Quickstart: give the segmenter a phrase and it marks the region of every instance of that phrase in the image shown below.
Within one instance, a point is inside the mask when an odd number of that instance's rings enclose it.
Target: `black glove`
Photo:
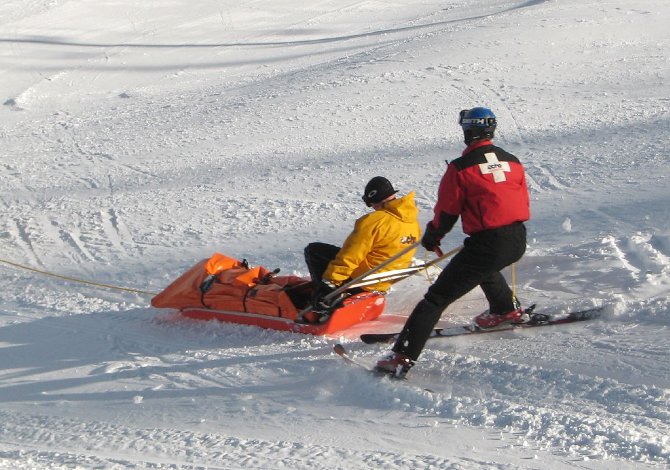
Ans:
[[[429,222],[426,226],[426,228],[421,240],[421,245],[428,251],[433,251],[440,246],[440,242],[444,235],[443,231],[438,229],[433,226],[432,222]]]
[[[334,301],[326,301],[325,298],[327,296],[338,288],[331,282],[322,280],[319,284],[315,291],[312,304],[315,311],[323,311],[329,309],[332,305]]]

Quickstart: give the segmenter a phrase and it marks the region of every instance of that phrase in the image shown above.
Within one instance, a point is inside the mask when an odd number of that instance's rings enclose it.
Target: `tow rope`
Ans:
[[[0,259],[0,263],[4,263],[13,267],[56,278],[72,282],[94,286],[109,289],[153,296],[159,294],[156,292],[151,292],[133,288],[123,287],[80,279],[37,269],[32,267],[12,262],[4,259]]]

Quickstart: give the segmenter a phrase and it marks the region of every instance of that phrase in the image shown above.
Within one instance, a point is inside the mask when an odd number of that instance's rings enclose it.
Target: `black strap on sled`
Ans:
[[[280,271],[280,268],[277,268],[271,272],[267,273],[263,278],[259,280],[257,284],[265,285],[269,283],[271,279],[277,275]]]
[[[206,293],[210,290],[212,286],[217,279],[216,275],[210,273],[203,281],[199,287],[201,294],[201,304],[207,308],[211,308],[205,304],[204,298]]]

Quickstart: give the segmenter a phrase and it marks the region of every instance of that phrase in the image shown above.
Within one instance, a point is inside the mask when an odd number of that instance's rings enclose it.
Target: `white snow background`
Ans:
[[[670,107],[670,3],[665,0],[410,0],[398,1],[198,0],[2,0],[0,14],[0,467],[8,469],[479,469],[670,468],[670,355],[669,348],[670,236],[669,183]],[[396,331],[429,285],[419,276],[396,284],[382,318],[334,337],[315,337],[214,322],[197,322],[148,305],[152,296],[50,277],[8,263],[97,283],[157,293],[191,265],[217,251],[290,274],[307,275],[301,251],[312,240],[340,244],[366,209],[359,196],[371,176],[386,175],[404,193],[415,189],[423,225],[429,218],[445,163],[463,151],[457,111],[477,105],[492,107],[499,119],[496,143],[520,157],[527,170],[532,202],[528,251],[517,267],[517,291],[523,302],[549,312],[605,303],[602,319],[576,324],[430,342],[406,383],[380,380],[344,363],[331,350],[340,341],[360,360],[370,365],[388,350],[388,345],[367,346],[357,340],[360,332]],[[462,324],[486,307],[478,289],[448,309],[440,325]],[[462,243],[460,224],[443,241],[446,250]]]

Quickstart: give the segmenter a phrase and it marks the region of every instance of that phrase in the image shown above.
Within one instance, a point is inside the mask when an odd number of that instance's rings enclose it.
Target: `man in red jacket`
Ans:
[[[443,311],[452,303],[477,286],[481,287],[489,304],[489,310],[475,318],[474,322],[481,328],[489,328],[504,323],[528,321],[528,315],[521,309],[510,288],[500,271],[520,259],[526,250],[526,229],[523,222],[529,219],[529,198],[523,166],[515,156],[492,144],[492,140],[496,126],[496,117],[490,109],[479,107],[461,111],[459,120],[467,147],[461,157],[449,163],[440,184],[433,220],[427,224],[422,240],[425,250],[436,251],[444,235],[450,231],[460,216],[463,230],[469,237],[465,239],[463,249],[454,257],[412,312],[389,355],[377,363],[376,370],[400,378],[413,366]]]

